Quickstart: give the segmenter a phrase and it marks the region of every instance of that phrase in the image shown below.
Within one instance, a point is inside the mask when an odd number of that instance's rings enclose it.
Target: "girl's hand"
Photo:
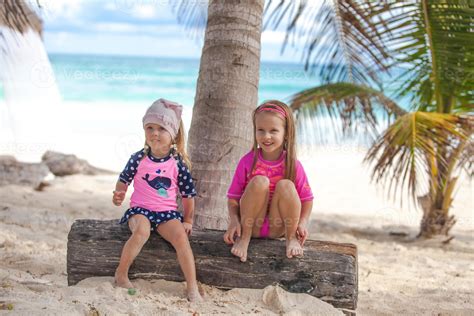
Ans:
[[[305,221],[303,221],[298,224],[297,231],[296,230],[297,237],[301,246],[303,246],[306,240],[309,235],[307,228],[307,225]]]
[[[240,237],[241,235],[241,225],[239,221],[237,220],[231,220],[228,228],[224,235],[224,240],[226,244],[230,245],[234,244],[235,240],[235,236]]]
[[[190,236],[192,232],[192,229],[193,225],[187,222],[183,222],[183,224],[185,231],[188,236]]]
[[[121,205],[125,197],[126,191],[120,191],[114,190],[113,193],[113,197],[112,201],[114,205],[119,206]]]

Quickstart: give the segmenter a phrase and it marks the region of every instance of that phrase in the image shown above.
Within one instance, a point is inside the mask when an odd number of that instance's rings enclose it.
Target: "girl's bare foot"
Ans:
[[[235,256],[239,257],[241,262],[246,262],[247,258],[248,244],[249,246],[250,239],[246,240],[242,239],[243,238],[238,238],[235,243],[231,250],[231,253]]]
[[[286,241],[286,254],[288,258],[299,257],[303,256],[303,249],[301,245],[298,240],[299,239],[293,238],[291,239]]]
[[[202,302],[203,300],[203,299],[200,293],[198,286],[196,285],[197,286],[193,286],[187,289],[187,299],[191,302]]]
[[[116,271],[115,274],[115,284],[120,287],[129,289],[132,288],[134,287],[128,278],[127,274],[122,274]]]

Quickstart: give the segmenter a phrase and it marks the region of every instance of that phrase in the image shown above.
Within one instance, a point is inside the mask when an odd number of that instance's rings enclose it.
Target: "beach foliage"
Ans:
[[[473,176],[474,84],[474,7],[467,1],[436,0],[384,1],[367,1],[335,0],[325,2],[320,6],[311,6],[309,1],[281,1],[270,10],[268,25],[277,28],[287,21],[285,46],[295,42],[302,43],[302,56],[307,70],[319,74],[323,84],[292,95],[290,102],[299,119],[331,119],[335,128],[342,128],[343,136],[361,128],[372,138],[365,160],[372,168],[372,179],[377,183],[385,184],[390,195],[419,203],[424,212],[419,237],[426,237],[447,233],[455,223],[455,217],[449,214],[460,176]]]

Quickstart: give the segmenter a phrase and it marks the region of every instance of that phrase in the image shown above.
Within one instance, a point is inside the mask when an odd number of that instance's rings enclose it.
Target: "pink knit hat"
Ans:
[[[158,124],[166,129],[171,135],[174,140],[178,132],[180,124],[182,111],[183,107],[179,104],[165,99],[160,98],[151,105],[147,110],[143,118],[143,126],[149,123],[153,123]]]

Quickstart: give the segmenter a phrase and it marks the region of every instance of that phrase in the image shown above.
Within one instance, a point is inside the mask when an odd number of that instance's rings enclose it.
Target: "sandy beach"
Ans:
[[[474,315],[474,179],[458,172],[456,164],[467,166],[463,153],[471,149],[472,129],[473,53],[472,4],[452,2],[419,2],[323,1],[177,1],[76,1],[1,1],[0,10],[0,156],[12,156],[21,162],[39,162],[46,151],[72,154],[109,173],[55,177],[50,173],[39,188],[6,182],[35,176],[23,170],[6,179],[0,169],[0,200],[0,314],[25,315],[343,315],[342,311],[308,294],[289,293],[274,283],[262,289],[237,288],[226,291],[203,283],[204,302],[192,303],[186,299],[184,282],[133,279],[136,295],[114,285],[114,277],[92,277],[68,287],[67,278],[67,238],[72,224],[79,219],[118,220],[129,206],[131,187],[121,207],[112,205],[112,194],[119,174],[133,153],[144,147],[144,113],[153,101],[161,97],[184,105],[169,122],[182,120],[188,132],[193,114],[200,124],[192,124],[198,150],[215,155],[215,170],[223,170],[228,154],[247,137],[252,126],[241,120],[250,107],[270,99],[289,103],[294,112],[315,114],[319,120],[297,120],[297,144],[306,150],[298,152],[315,197],[309,225],[310,239],[357,245],[358,279],[357,315]],[[357,128],[369,122],[382,132],[396,119],[380,147],[387,149],[386,165],[395,170],[394,179],[401,175],[414,179],[414,174],[396,167],[398,162],[416,167],[417,196],[429,193],[445,207],[455,182],[451,213],[457,220],[449,235],[426,240],[417,238],[422,212],[402,188],[402,201],[371,181],[371,167],[363,164],[371,134]],[[272,122],[272,146],[284,140],[290,154],[293,139],[289,113],[279,113],[286,121],[284,137]],[[339,139],[334,127],[340,124],[356,133],[352,139]],[[336,272],[336,281],[314,272],[326,283],[346,282],[344,273]],[[201,147],[211,136],[218,142]],[[429,157],[429,166],[421,165]]]
[[[82,315],[144,315],[241,314],[330,315],[339,313],[326,304],[306,294],[291,294],[273,286],[261,290],[237,289],[225,292],[213,287],[203,285],[207,300],[202,303],[190,303],[185,299],[184,284],[160,280],[154,281],[135,280],[139,293],[132,297],[123,289],[113,287],[113,277],[85,279],[76,286],[67,287],[66,262],[67,235],[73,220],[81,218],[111,219],[120,217],[126,206],[114,207],[110,201],[116,175],[93,176],[75,175],[54,180],[41,192],[26,187],[10,185],[0,188],[0,302],[6,306],[10,304],[15,314]],[[461,184],[453,209],[458,221],[452,232],[455,238],[445,245],[441,239],[423,241],[415,240],[421,213],[415,209],[402,209],[398,203],[388,203],[380,189],[369,183],[369,171],[359,163],[364,154],[361,149],[324,147],[314,154],[314,159],[301,159],[309,175],[316,198],[310,228],[312,239],[354,243],[358,246],[359,274],[359,295],[357,315],[472,315],[474,309],[472,280],[474,275],[473,184],[466,180]]]

